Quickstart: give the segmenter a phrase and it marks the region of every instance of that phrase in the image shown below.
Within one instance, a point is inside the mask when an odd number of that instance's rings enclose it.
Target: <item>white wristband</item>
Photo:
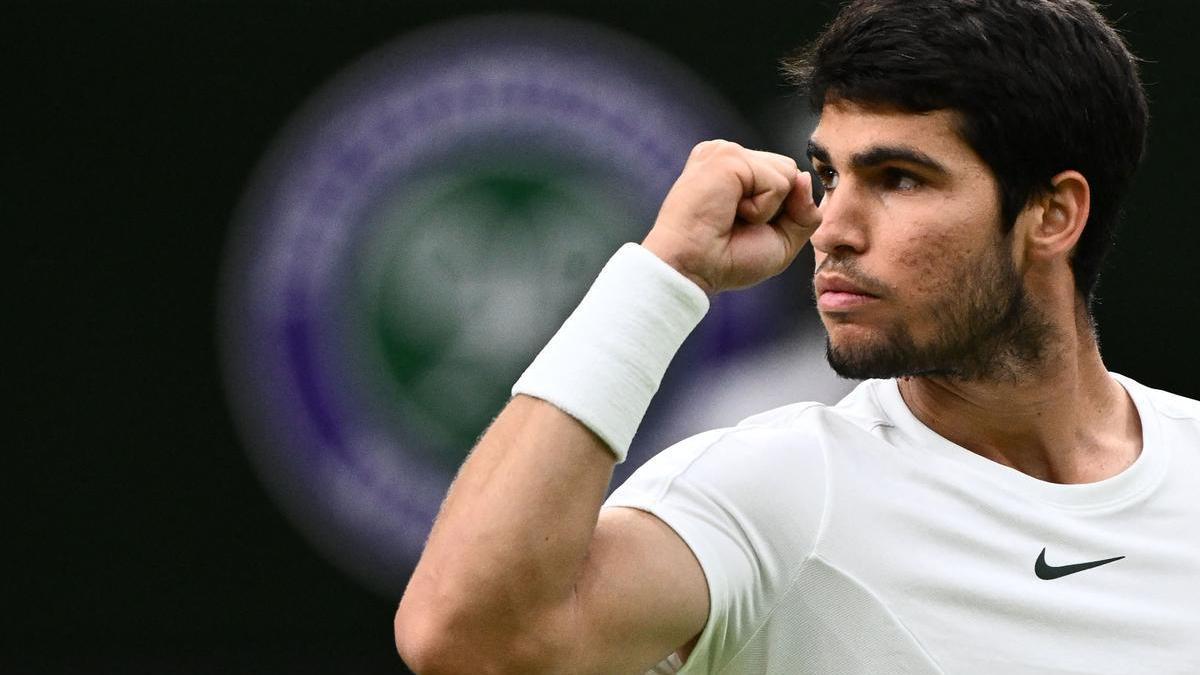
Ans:
[[[670,362],[682,343],[707,312],[710,300],[699,287],[648,250],[630,242],[621,247],[607,264],[573,313],[514,385],[512,395],[525,394],[547,401],[583,423],[608,445],[620,463],[624,460],[633,437]]]

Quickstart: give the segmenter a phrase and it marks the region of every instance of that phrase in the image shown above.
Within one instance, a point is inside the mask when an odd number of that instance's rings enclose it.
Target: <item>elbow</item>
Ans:
[[[398,653],[410,670],[420,675],[432,675],[446,670],[438,670],[438,652],[443,647],[437,643],[437,634],[420,616],[413,616],[402,601],[395,615],[393,624],[395,645]]]
[[[401,658],[408,668],[418,675],[436,675],[471,672],[471,668],[464,668],[463,657],[473,651],[461,644],[455,644],[454,633],[449,622],[434,612],[413,610],[410,605],[402,601],[396,613],[393,624],[395,644]],[[485,668],[479,672],[489,672]]]
[[[465,673],[477,673],[493,675],[551,673],[564,672],[560,666],[562,650],[554,647],[546,638],[546,634],[519,637],[487,631],[466,630],[462,622],[438,612],[417,611],[409,607],[402,601],[395,615],[393,628],[396,648],[404,663],[417,675],[447,675]],[[504,621],[491,621],[492,627]]]

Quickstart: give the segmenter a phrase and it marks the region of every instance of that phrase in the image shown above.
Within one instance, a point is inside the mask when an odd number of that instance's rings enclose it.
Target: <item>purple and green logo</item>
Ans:
[[[373,588],[396,596],[418,555],[448,484],[470,446],[506,401],[511,384],[578,301],[604,262],[623,242],[641,240],[694,143],[712,137],[745,138],[744,128],[714,93],[688,71],[636,40],[597,26],[549,17],[495,16],[453,22],[402,38],[342,72],[308,103],[273,146],[248,189],[228,247],[220,320],[225,371],[231,405],[252,459],[269,491],[300,530],[335,563]],[[626,474],[653,450],[635,445]]]

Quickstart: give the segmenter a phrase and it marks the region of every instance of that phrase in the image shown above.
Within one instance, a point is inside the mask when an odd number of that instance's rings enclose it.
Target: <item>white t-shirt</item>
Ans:
[[[1091,484],[1063,485],[1041,481],[970,452],[935,434],[910,413],[893,380],[867,380],[835,406],[801,402],[748,418],[736,427],[703,433],[671,447],[648,462],[610,496],[605,505],[641,508],[671,525],[696,554],[708,581],[711,611],[698,643],[679,673],[749,674],[854,673],[1200,673],[1200,404],[1114,375],[1130,394],[1142,421],[1143,449],[1137,461],[1117,476]],[[1068,566],[1120,558],[1077,571]]]

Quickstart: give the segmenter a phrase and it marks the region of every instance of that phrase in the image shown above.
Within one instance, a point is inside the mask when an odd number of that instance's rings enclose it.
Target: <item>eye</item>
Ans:
[[[918,178],[907,172],[899,169],[887,169],[884,173],[884,183],[887,188],[903,192],[912,191],[920,187],[922,183]]]
[[[822,166],[815,169],[817,177],[825,191],[836,188],[838,181],[838,173],[829,167]]]

